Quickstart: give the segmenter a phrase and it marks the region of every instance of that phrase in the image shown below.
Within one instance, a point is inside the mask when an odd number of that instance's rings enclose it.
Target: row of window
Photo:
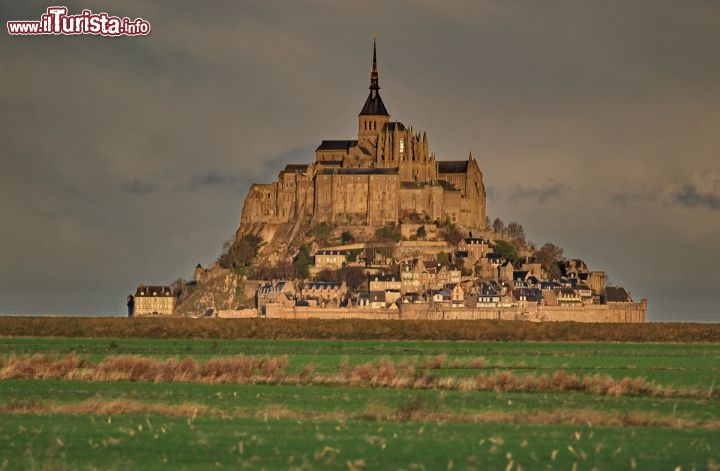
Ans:
[[[364,121],[364,130],[373,130],[373,131],[377,130],[377,122],[371,121]]]

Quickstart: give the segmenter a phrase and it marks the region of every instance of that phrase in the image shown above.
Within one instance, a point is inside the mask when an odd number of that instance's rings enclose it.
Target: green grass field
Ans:
[[[269,469],[627,469],[714,470],[720,465],[720,345],[696,344],[298,340],[234,340],[55,338],[0,337],[0,470],[33,469],[205,469],[212,468]],[[265,374],[259,368],[240,381],[227,383],[226,379],[177,380],[154,376],[123,380],[93,380],[91,373],[106,361],[132,355],[131,359],[154,359],[161,368],[168,359],[192,358],[196,370],[218,358],[284,359],[284,369]],[[622,385],[625,378],[644,378],[643,389],[583,390],[548,380],[559,373],[580,378],[598,378]],[[87,361],[67,374],[77,380],[45,379],[54,366],[77,356]],[[527,390],[522,378],[548,379]],[[476,378],[480,376],[496,381],[478,388]],[[372,370],[372,379],[354,379]]]

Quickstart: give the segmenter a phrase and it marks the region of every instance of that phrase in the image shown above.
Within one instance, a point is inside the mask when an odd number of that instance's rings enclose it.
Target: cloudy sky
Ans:
[[[535,243],[554,242],[631,291],[634,298],[649,298],[649,320],[720,321],[720,5],[714,0],[553,1],[548,0],[341,2],[335,1],[74,1],[63,3],[73,15],[85,9],[149,21],[153,31],[146,37],[44,36],[5,36],[0,42],[0,263],[0,313],[55,313],[89,315],[123,315],[125,298],[140,283],[168,283],[181,276],[189,278],[196,263],[210,264],[237,227],[243,200],[251,182],[270,182],[286,163],[309,163],[321,139],[350,139],[356,134],[356,117],[367,95],[373,31],[377,32],[381,93],[392,118],[428,132],[430,146],[440,159],[463,159],[472,150],[484,173],[490,217],[520,222]],[[39,19],[50,3],[14,0],[0,4],[0,21]]]

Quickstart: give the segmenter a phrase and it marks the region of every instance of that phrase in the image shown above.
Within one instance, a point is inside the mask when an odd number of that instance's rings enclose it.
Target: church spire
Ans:
[[[377,68],[376,49],[376,41],[373,37],[373,57],[371,75],[370,85],[369,89],[371,90],[371,95],[375,96],[380,88],[379,85],[379,76]]]
[[[370,93],[359,115],[375,115],[390,116],[386,109],[379,94],[379,76],[377,66],[376,41],[373,37],[373,56],[372,67],[370,77]]]

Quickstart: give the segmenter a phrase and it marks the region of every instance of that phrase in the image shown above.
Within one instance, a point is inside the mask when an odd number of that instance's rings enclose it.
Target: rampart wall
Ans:
[[[331,319],[342,319],[347,318],[397,320],[407,319],[420,320],[477,320],[481,319],[522,320],[537,322],[557,321],[627,323],[641,323],[646,321],[647,304],[645,300],[639,303],[622,303],[588,306],[545,306],[486,308],[438,308],[425,304],[402,304],[399,309],[333,308],[293,307],[270,304],[266,305],[266,317],[271,318],[302,319],[312,318]]]

